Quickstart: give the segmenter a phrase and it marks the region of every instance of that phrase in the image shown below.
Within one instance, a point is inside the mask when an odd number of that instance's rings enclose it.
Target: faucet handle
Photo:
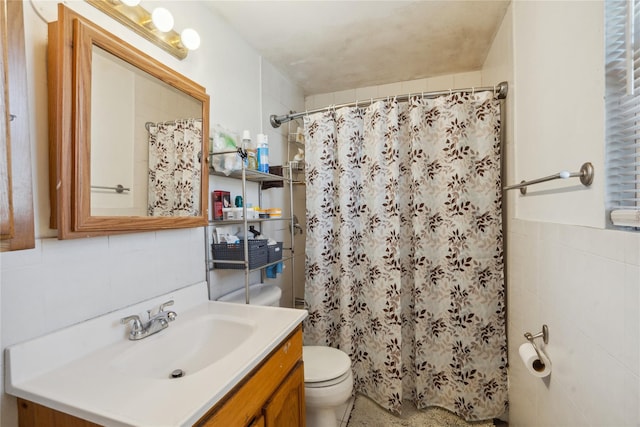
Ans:
[[[163,312],[166,307],[174,305],[174,300],[170,300],[160,305],[159,310],[159,312]]]
[[[122,324],[126,324],[132,321],[132,324],[131,331],[134,332],[142,330],[142,323],[138,315],[132,315],[121,319],[120,321]]]
[[[174,311],[170,311],[166,312],[167,321],[173,321],[176,319],[177,315]],[[160,306],[159,311],[160,313],[164,312],[165,307],[171,306],[174,304],[174,300],[169,300]]]
[[[160,305],[156,312],[154,314],[154,310],[151,309],[147,311],[149,319],[161,313],[163,313],[165,308],[174,304],[174,300],[170,300]]]

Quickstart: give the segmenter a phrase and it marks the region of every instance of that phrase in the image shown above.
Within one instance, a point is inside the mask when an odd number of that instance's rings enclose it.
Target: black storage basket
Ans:
[[[227,243],[212,243],[213,260],[229,260],[240,261],[244,260],[244,242],[242,239],[240,242],[231,244]],[[267,239],[250,239],[248,242],[248,247],[249,269],[254,269],[264,266],[268,261]],[[221,269],[244,269],[244,264],[227,263],[219,262],[214,262],[214,268]]]
[[[282,242],[278,242],[274,245],[268,245],[268,263],[278,261],[282,259],[282,252],[283,244]]]

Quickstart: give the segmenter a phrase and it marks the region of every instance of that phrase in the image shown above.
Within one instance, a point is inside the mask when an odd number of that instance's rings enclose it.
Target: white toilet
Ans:
[[[338,349],[322,346],[303,346],[303,353],[305,389],[306,415],[306,427],[338,427],[336,409],[346,403],[351,398],[353,387],[353,377],[351,369],[351,362],[347,354]],[[250,303],[258,305],[278,306],[282,290],[276,285],[255,284],[250,286]],[[221,301],[241,303],[245,303],[245,290],[243,288],[218,298]]]
[[[334,348],[322,346],[303,346],[306,413],[306,422],[308,427],[338,427],[336,409],[347,402],[351,398],[353,387],[353,378],[350,359],[343,351]]]

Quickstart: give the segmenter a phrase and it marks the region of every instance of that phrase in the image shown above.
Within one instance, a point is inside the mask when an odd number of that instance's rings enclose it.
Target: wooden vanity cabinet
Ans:
[[[251,426],[282,427],[305,427],[304,372],[302,358],[302,330],[299,326],[279,347],[275,349],[267,359],[250,374],[220,402],[211,409],[195,426],[202,427],[236,426],[241,427]]]
[[[193,425],[199,427],[305,427],[304,372],[302,358],[302,331],[300,326],[285,339],[282,343],[233,389],[215,405],[198,421]],[[98,427],[100,425],[18,398],[19,420],[19,427]]]
[[[302,363],[298,363],[293,371],[281,385],[264,407],[263,412],[266,422],[266,426],[292,426],[305,426],[305,420],[304,383],[304,371]]]

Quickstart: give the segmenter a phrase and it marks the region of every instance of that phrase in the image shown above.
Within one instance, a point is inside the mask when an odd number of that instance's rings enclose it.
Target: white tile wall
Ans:
[[[534,222],[514,219],[509,222],[508,245],[508,298],[510,409],[510,426],[560,425],[565,426],[637,426],[640,421],[637,411],[640,385],[638,351],[640,344],[639,324],[640,320],[640,255],[637,249],[640,244],[640,233],[607,230]],[[544,322],[549,326],[550,340],[546,350],[553,364],[552,375],[544,381],[527,374],[518,355],[518,346],[524,342],[523,332],[537,333]]]
[[[143,300],[162,293],[204,280],[204,262],[202,251],[204,245],[202,229],[186,229],[62,241],[55,239],[37,239],[36,249],[1,254],[2,294],[2,341],[4,346],[35,337]]]
[[[462,73],[408,81],[399,82],[375,86],[364,87],[336,92],[312,95],[306,97],[305,102],[305,108],[309,110],[358,101],[367,101],[374,98],[423,92],[445,90],[455,88],[465,88],[482,86],[482,74],[480,70],[472,72]]]
[[[507,192],[505,200],[508,214],[507,257],[507,299],[508,321],[510,426],[640,426],[639,406],[640,286],[640,233],[616,231],[550,222],[546,218],[560,210],[568,224],[582,224],[576,205],[567,210],[551,202],[547,196],[523,198],[515,192]],[[513,182],[523,178],[517,166],[523,164],[533,167],[548,165],[548,159],[556,157],[557,144],[548,150],[537,140],[526,147],[528,137],[516,130],[545,123],[544,128],[554,133],[571,132],[577,128],[565,113],[555,117],[561,120],[533,120],[531,115],[516,112],[515,104],[528,104],[530,99],[522,94],[537,90],[535,81],[544,70],[553,70],[555,82],[564,86],[566,79],[554,72],[565,61],[573,61],[560,50],[557,61],[549,62],[548,48],[536,45],[540,41],[530,35],[545,31],[545,40],[561,40],[585,44],[580,48],[594,57],[601,51],[585,37],[565,37],[562,13],[582,17],[573,21],[579,24],[576,30],[593,35],[602,30],[602,20],[596,25],[589,24],[590,17],[597,16],[601,4],[589,2],[516,2],[510,6],[483,68],[483,82],[486,86],[506,79],[510,84],[506,105],[506,131],[507,181]],[[529,375],[518,355],[518,348],[524,341],[524,332],[538,333],[543,323],[549,326],[550,340],[546,350],[552,362],[552,376],[542,380]],[[573,156],[586,156],[588,150],[602,150],[602,139],[589,140],[571,137],[571,141],[580,141],[580,150],[570,150]],[[586,67],[583,74],[596,81],[602,77],[602,67]],[[580,91],[584,95],[574,99],[579,105],[601,102],[597,96],[584,96],[587,92]],[[579,126],[597,136],[598,121],[583,123]],[[522,208],[524,202],[546,210],[543,214]],[[537,46],[538,57],[533,61],[532,49],[523,49],[523,44]],[[514,52],[520,52],[527,63],[523,65],[514,60]],[[568,112],[565,96],[556,105]],[[537,156],[524,155],[523,147],[535,151]],[[595,200],[586,193],[575,192],[590,202]],[[596,216],[601,217],[605,207],[596,206]],[[515,85],[514,74],[520,75]],[[535,76],[531,81],[523,76]],[[531,215],[536,220],[524,220]],[[524,6],[525,10],[513,11]]]
[[[427,83],[428,79],[422,79],[407,81],[401,83],[402,87],[401,92],[403,94],[415,93],[422,92],[427,90]]]

